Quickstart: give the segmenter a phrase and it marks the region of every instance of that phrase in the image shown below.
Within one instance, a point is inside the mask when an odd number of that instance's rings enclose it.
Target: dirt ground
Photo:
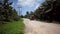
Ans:
[[[60,25],[59,24],[47,23],[38,21],[26,19],[24,18],[25,30],[25,34],[60,34]]]

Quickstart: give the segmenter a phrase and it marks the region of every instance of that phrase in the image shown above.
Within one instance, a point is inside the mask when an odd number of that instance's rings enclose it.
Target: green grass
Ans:
[[[24,25],[23,20],[18,20],[20,21],[13,21],[9,23],[1,25],[0,26],[0,34],[24,34]]]

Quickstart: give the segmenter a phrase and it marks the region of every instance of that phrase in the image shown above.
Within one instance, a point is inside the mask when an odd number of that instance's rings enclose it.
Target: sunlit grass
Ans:
[[[23,34],[24,32],[24,25],[23,20],[18,20],[20,21],[13,21],[9,23],[1,25],[0,26],[0,34]]]

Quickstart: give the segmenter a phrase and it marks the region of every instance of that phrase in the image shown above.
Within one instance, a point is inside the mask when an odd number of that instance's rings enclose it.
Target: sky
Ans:
[[[8,1],[13,2],[13,4],[11,6],[16,9],[18,14],[19,14],[19,8],[17,7],[21,7],[21,9],[22,13],[20,14],[25,15],[28,10],[29,12],[32,11],[36,10],[45,0],[10,0]]]

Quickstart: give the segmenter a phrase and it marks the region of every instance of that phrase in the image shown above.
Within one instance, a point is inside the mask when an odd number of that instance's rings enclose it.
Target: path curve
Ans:
[[[60,25],[56,24],[48,23],[36,21],[23,18],[24,19],[25,29],[25,34],[60,34]]]

